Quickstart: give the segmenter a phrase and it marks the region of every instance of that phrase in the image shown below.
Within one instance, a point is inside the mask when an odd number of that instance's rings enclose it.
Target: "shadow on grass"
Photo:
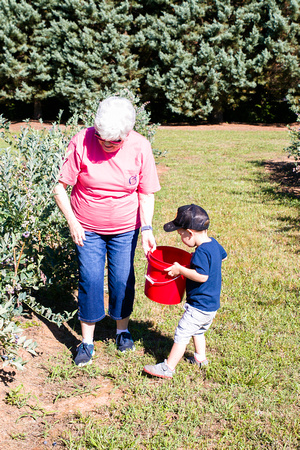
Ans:
[[[264,167],[266,173],[259,175],[258,182],[261,184],[271,181],[273,183],[272,187],[269,187],[263,190],[265,192],[273,195],[277,199],[285,198],[292,199],[300,199],[300,173],[295,171],[295,164],[291,162],[281,161],[272,161],[253,161],[249,162],[254,166],[259,167]]]
[[[141,321],[130,319],[129,327],[134,341],[140,341],[144,348],[145,354],[150,354],[160,361],[168,356],[169,353],[173,344],[173,340],[161,333],[152,329],[153,324],[150,320]],[[96,323],[95,336],[95,341],[104,341],[108,339],[115,340],[116,325],[115,321],[108,316],[106,316],[101,322]]]
[[[151,329],[154,324],[150,321],[144,321],[130,320],[129,327],[134,340],[136,341],[140,341],[144,347],[146,354],[150,354],[159,361],[167,357],[173,344],[173,340],[157,331]],[[63,324],[59,328],[58,325],[49,321],[43,317],[35,313],[36,316],[46,325],[53,335],[56,340],[70,349],[74,357],[76,347],[81,343],[81,330],[80,323],[76,316],[68,322],[68,326]],[[116,321],[107,316],[101,321],[96,323],[94,340],[104,342],[108,340],[115,340],[116,334]],[[76,331],[73,334],[71,330]]]
[[[251,164],[257,167],[265,167],[265,173],[260,174],[257,179],[257,181],[261,186],[261,191],[271,200],[275,200],[282,204],[289,202],[300,209],[300,173],[295,172],[294,169],[295,165],[293,163],[282,161],[252,161]],[[281,215],[277,220],[283,224],[279,231],[282,232],[288,232],[292,230],[296,231],[300,231],[300,216],[296,218],[288,215],[284,216]],[[268,184],[271,180],[272,185]]]

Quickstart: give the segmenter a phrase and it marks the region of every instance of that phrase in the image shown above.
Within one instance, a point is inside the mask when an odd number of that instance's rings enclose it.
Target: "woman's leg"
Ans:
[[[132,312],[135,292],[134,258],[138,235],[138,230],[130,232],[116,235],[110,237],[107,243],[108,282],[109,296],[109,315],[118,322],[120,326],[128,325],[129,317]]]
[[[131,335],[128,330],[129,317],[132,312],[135,292],[134,257],[138,235],[138,230],[109,237],[107,244],[108,278],[109,298],[109,315],[116,320],[117,330],[116,344],[118,349],[123,352],[127,350],[134,349],[134,343]]]
[[[77,353],[75,359],[75,364],[79,366],[84,366],[91,363],[94,350],[93,342],[94,338],[95,322],[99,321],[105,316],[104,303],[104,271],[106,251],[106,244],[99,234],[89,232],[85,232],[86,238],[83,247],[76,246],[76,252],[78,260],[79,274],[78,303],[78,317],[81,323],[82,336],[83,340],[77,349]]]
[[[81,321],[81,327],[83,342],[90,344],[93,344],[94,337],[95,323],[89,323]]]
[[[76,246],[76,252],[78,260],[79,274],[78,301],[79,310],[78,315],[79,320],[83,323],[88,323],[93,324],[105,317],[104,300],[104,274],[106,251],[106,244],[99,234],[91,232],[85,232],[86,239],[83,246],[84,247]]]
[[[128,317],[120,320],[116,320],[117,328],[117,330],[126,330],[128,329],[129,319],[129,315]]]

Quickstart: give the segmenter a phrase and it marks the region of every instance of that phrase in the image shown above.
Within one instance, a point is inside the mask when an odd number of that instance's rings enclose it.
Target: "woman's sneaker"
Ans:
[[[77,366],[82,367],[88,364],[92,364],[92,359],[94,352],[94,345],[92,344],[87,344],[82,342],[77,349],[77,353],[75,358],[74,361]]]
[[[117,334],[116,338],[116,342],[117,348],[119,351],[124,352],[128,350],[135,350],[134,342],[130,333],[131,332],[123,332],[119,334]]]

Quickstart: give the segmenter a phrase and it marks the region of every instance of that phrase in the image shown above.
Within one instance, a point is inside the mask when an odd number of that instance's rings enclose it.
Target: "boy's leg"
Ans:
[[[187,357],[187,359],[190,363],[198,365],[200,368],[208,364],[206,357],[206,346],[205,333],[209,328],[215,316],[216,312],[204,312],[199,310],[195,314],[195,316],[198,316],[199,324],[199,328],[198,332],[193,335],[193,339],[195,350],[194,356],[191,357]]]
[[[172,371],[174,371],[178,363],[183,356],[186,349],[187,344],[175,343],[174,343],[169,356],[166,361],[167,364]]]
[[[146,365],[143,370],[147,373],[151,375],[163,378],[172,378],[175,372],[175,368],[178,363],[184,354],[187,345],[189,341],[193,334],[193,328],[190,323],[189,316],[188,306],[186,305],[186,310],[181,319],[177,327],[175,332],[174,343],[169,356],[164,362],[154,365]]]
[[[153,376],[158,376],[156,377],[171,379],[175,372],[175,368],[177,364],[182,357],[184,353],[186,348],[186,344],[182,344],[174,343],[169,356],[164,362],[154,365],[146,365],[143,370],[147,373]]]
[[[203,332],[202,334],[193,336],[193,340],[196,354],[195,356],[198,361],[200,362],[206,360],[206,346],[205,335]]]

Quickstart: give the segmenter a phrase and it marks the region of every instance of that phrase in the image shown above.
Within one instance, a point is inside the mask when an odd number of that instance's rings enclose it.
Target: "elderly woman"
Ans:
[[[132,312],[135,292],[134,257],[140,226],[144,253],[155,250],[155,241],[152,231],[152,220],[154,209],[154,193],[160,189],[154,158],[149,141],[133,130],[135,122],[135,109],[129,100],[119,97],[110,97],[100,102],[93,127],[82,130],[71,139],[60,174],[60,180],[54,191],[56,202],[67,220],[72,238],[75,244],[79,267],[78,314],[81,326],[83,340],[77,349],[75,363],[80,367],[92,362],[94,347],[93,343],[95,323],[105,318],[104,299],[104,277],[105,261],[107,257],[109,301],[108,313],[116,322],[116,348],[121,351],[134,350],[134,343],[128,328],[129,318]],[[70,201],[66,191],[67,184],[73,186]]]

